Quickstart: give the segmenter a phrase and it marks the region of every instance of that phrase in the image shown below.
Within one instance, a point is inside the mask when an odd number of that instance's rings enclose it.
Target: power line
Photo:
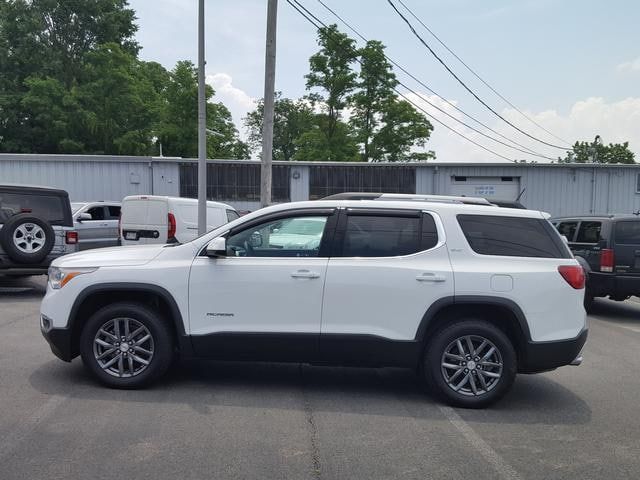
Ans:
[[[483,100],[457,76],[449,66],[444,62],[415,29],[409,20],[403,15],[392,1],[393,0],[387,0],[388,3],[407,25],[414,35],[459,83],[479,102],[500,119],[524,135],[538,142],[557,149],[564,150],[570,150],[570,147],[564,147],[553,144],[540,139],[530,134],[511,122],[505,118],[490,106]]]
[[[430,87],[412,74],[390,57],[383,53],[384,57],[392,64],[433,94],[468,118],[502,138],[521,148],[516,148],[480,131],[457,118],[414,91],[401,82],[398,83],[418,96],[432,107],[451,118],[455,121],[483,136],[491,140],[518,151],[526,154],[549,160],[556,160],[556,158],[544,155],[529,148],[498,132],[464,111],[448,100],[436,92]],[[321,0],[317,0],[321,5],[333,15],[363,41],[368,43],[368,39],[363,36],[360,32]],[[305,8],[306,12],[310,12]]]
[[[452,132],[471,143],[488,152],[507,161],[517,163],[517,160],[512,159],[496,152],[459,132],[435,117],[396,88],[393,89],[397,94],[426,115]],[[292,7],[303,17],[318,30],[321,30],[321,26],[328,26],[314,15],[296,0],[286,0],[288,4]]]
[[[556,135],[527,115],[510,101],[502,95],[486,81],[454,52],[411,10],[402,0],[397,0],[409,13],[416,20],[452,55],[469,71],[496,95],[525,118],[539,128],[558,140],[566,144],[571,143],[566,140]]]

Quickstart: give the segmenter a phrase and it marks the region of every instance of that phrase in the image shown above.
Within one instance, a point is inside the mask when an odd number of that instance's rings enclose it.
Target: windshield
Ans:
[[[71,205],[72,214],[76,215],[74,214],[79,210],[85,205],[86,205],[85,203],[73,202],[69,205]]]

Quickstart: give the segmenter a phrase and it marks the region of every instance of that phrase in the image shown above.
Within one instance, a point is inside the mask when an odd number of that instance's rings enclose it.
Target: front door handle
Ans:
[[[438,283],[447,281],[445,280],[447,279],[443,276],[432,273],[428,273],[424,272],[426,273],[419,274],[416,278],[417,281],[426,282],[433,282]]]
[[[319,278],[320,276],[321,275],[317,273],[309,270],[298,270],[291,273],[291,277],[296,278],[307,278],[312,279]]]

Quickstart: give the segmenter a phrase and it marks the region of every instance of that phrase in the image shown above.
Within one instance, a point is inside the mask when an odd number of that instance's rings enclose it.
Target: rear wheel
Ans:
[[[114,388],[139,388],[155,380],[165,373],[172,361],[173,342],[170,330],[162,317],[155,311],[143,305],[134,303],[119,303],[102,308],[94,313],[83,328],[80,340],[80,352],[84,364],[100,382]]]
[[[516,355],[510,340],[500,329],[484,320],[468,319],[456,322],[438,331],[427,345],[424,356],[424,376],[430,389],[448,403],[455,406],[470,408],[481,408],[496,402],[510,389],[516,374]]]

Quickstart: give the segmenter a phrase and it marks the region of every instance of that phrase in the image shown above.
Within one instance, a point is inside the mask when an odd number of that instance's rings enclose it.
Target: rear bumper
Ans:
[[[522,351],[518,370],[522,373],[533,373],[550,370],[567,365],[576,364],[581,351],[587,339],[588,333],[588,329],[585,328],[577,337],[568,340],[544,342],[527,342]]]
[[[588,290],[595,296],[604,296],[608,295],[617,296],[628,296],[640,294],[640,276],[600,273],[602,272],[590,272],[588,278]]]

